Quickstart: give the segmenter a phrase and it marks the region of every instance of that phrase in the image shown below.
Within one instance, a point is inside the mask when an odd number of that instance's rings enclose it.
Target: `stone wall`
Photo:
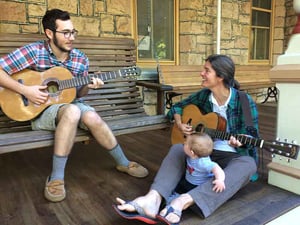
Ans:
[[[132,11],[134,0],[24,0],[20,1],[10,0],[0,0],[0,32],[15,33],[42,33],[41,19],[47,9],[55,8],[59,8],[70,11],[74,25],[79,30],[80,35],[91,36],[132,37],[134,24]],[[180,0],[179,5],[180,10],[179,17],[179,38],[180,64],[203,64],[204,59],[209,55],[216,52],[217,26],[217,0]],[[221,37],[221,53],[229,55],[234,59],[235,63],[243,65],[248,63],[249,42],[251,9],[251,0],[222,0]],[[273,50],[272,54],[273,58],[271,64],[275,64],[278,56],[282,54],[286,48],[291,31],[296,21],[296,17],[292,6],[293,0],[275,0],[274,21],[274,35]]]
[[[47,9],[58,8],[69,11],[71,14],[74,25],[79,31],[79,34],[85,36],[133,37],[133,29],[134,25],[133,14],[134,0],[22,0],[18,1],[14,0],[0,0],[0,32],[5,33],[43,33],[41,19]],[[217,0],[179,0],[179,53],[180,64],[184,65],[203,64],[205,58],[209,55],[216,52],[217,26]],[[251,0],[222,0],[221,37],[221,53],[229,55],[232,57],[236,64],[244,65],[248,63],[249,42],[251,10]],[[274,26],[272,56],[271,64],[275,65],[277,61],[277,57],[285,52],[292,29],[296,22],[296,17],[293,8],[293,0],[275,0],[274,19]],[[156,94],[146,89],[142,89],[141,92],[145,102],[146,111],[150,114],[155,114],[156,100]],[[256,98],[261,99],[265,94],[264,90],[258,90],[258,93],[251,93]]]
[[[180,64],[203,64],[204,59],[209,55],[216,52],[217,28],[217,1],[212,0],[202,1],[187,0],[185,1],[180,1]],[[223,0],[222,3],[221,34],[221,53],[230,55],[237,64],[244,64],[248,62],[249,25],[250,21],[250,1],[228,0]]]
[[[285,19],[284,36],[285,34],[284,45],[284,50],[286,50],[291,35],[295,25],[297,21],[297,17],[294,9],[293,8],[293,0],[286,0],[285,3],[286,12]]]
[[[209,55],[216,52],[217,32],[217,1],[211,0],[206,1],[202,0],[197,1],[193,0],[180,1],[180,41],[180,64],[203,64],[203,60]],[[238,0],[222,0],[221,36],[220,50],[222,54],[226,54],[232,57],[236,64],[244,65],[248,63],[249,44],[251,16],[251,0],[246,0],[242,1]],[[286,45],[286,41],[291,33],[290,31],[295,23],[296,18],[292,5],[293,0],[276,0],[274,6],[275,6],[274,13],[273,47],[271,64],[273,65],[277,62],[277,57],[283,53]]]
[[[286,6],[286,1],[284,0],[276,0],[275,2],[274,19],[274,26],[273,41],[273,45],[272,52],[273,56],[272,65],[276,65],[278,56],[279,56],[284,53],[284,45],[286,38],[288,38],[286,33],[285,32],[287,20],[286,21],[287,10]]]
[[[43,33],[41,22],[42,17],[47,9],[59,8],[70,12],[74,25],[79,32],[80,35],[85,36],[100,36],[123,37],[132,37],[132,0],[64,0],[32,0],[18,1],[8,0],[6,1],[0,0],[0,32],[7,33]]]

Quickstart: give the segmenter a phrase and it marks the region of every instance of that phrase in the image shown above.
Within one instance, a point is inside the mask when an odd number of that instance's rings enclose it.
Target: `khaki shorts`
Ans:
[[[31,126],[33,130],[47,130],[54,131],[56,128],[56,118],[59,110],[61,106],[65,105],[67,104],[54,104],[45,109],[40,116],[35,119],[31,121]],[[96,110],[92,107],[81,102],[77,101],[70,103],[76,105],[81,111],[81,115],[86,112],[89,111],[94,111]],[[88,130],[84,123],[83,124],[80,120],[79,127],[83,129]]]

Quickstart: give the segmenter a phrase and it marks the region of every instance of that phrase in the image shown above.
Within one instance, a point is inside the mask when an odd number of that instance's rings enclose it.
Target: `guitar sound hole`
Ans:
[[[203,133],[204,132],[204,128],[205,128],[203,124],[199,123],[201,124],[199,124],[195,127],[195,131],[198,132]]]
[[[47,83],[47,89],[46,89],[50,96],[53,97],[58,96],[60,91],[59,92],[59,87],[57,82],[53,81],[51,81]]]
[[[49,82],[48,84],[47,91],[50,93],[55,93],[59,90],[58,89],[57,83],[53,82]]]

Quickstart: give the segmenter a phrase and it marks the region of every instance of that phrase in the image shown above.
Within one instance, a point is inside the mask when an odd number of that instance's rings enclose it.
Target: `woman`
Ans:
[[[232,136],[229,140],[214,139],[214,149],[211,155],[211,159],[219,164],[224,170],[226,178],[225,183],[226,188],[223,192],[219,193],[213,191],[213,178],[207,182],[182,193],[168,204],[159,212],[161,205],[170,195],[182,178],[185,173],[185,167],[186,157],[184,153],[182,144],[173,145],[163,161],[159,170],[152,184],[148,193],[144,196],[139,197],[129,203],[117,197],[118,204],[115,208],[120,215],[128,219],[136,219],[141,220],[147,223],[156,223],[159,219],[169,224],[176,224],[180,221],[182,211],[189,207],[204,218],[212,214],[215,210],[229,199],[241,188],[248,183],[256,171],[256,150],[251,146],[246,146],[241,144],[237,139]],[[222,55],[210,55],[205,62],[204,69],[201,73],[203,89],[178,103],[173,106],[168,113],[168,117],[172,120],[181,132],[185,135],[189,135],[193,132],[192,127],[188,124],[183,123],[181,119],[184,107],[190,104],[197,105],[203,114],[214,112],[218,113],[227,120],[227,132],[234,134],[240,134],[251,135],[246,128],[241,102],[239,98],[237,87],[237,83],[234,79],[235,67],[234,63],[228,56]],[[254,128],[258,131],[258,118],[256,106],[251,97],[247,95],[249,101]],[[138,212],[134,217],[133,212]]]

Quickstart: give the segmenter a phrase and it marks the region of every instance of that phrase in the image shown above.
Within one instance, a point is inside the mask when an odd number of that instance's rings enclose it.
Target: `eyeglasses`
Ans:
[[[75,38],[77,37],[78,33],[78,31],[74,29],[75,30],[69,31],[70,30],[63,31],[59,31],[55,30],[54,32],[63,34],[66,39],[68,39],[72,36],[71,35]]]

